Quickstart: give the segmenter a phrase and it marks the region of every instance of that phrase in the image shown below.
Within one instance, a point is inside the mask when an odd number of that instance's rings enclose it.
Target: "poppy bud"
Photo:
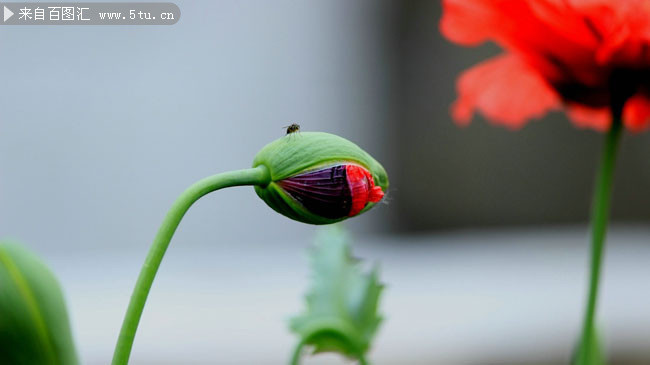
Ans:
[[[292,219],[311,224],[327,224],[334,223],[359,214],[369,209],[382,199],[388,186],[388,177],[383,167],[367,153],[353,143],[336,135],[320,132],[301,132],[287,135],[265,146],[255,157],[253,167],[264,166],[268,169],[271,181],[267,186],[255,185],[255,191],[267,204],[276,211]]]

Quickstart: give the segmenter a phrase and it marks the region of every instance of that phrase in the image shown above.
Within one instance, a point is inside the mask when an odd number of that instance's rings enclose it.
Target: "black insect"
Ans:
[[[288,135],[292,133],[299,132],[300,130],[300,125],[295,123],[293,123],[290,125],[285,127],[286,129],[286,134]]]

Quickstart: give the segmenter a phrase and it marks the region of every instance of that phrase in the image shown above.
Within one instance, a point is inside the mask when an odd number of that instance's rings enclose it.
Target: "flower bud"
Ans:
[[[270,175],[270,183],[265,186],[255,185],[255,191],[271,208],[292,219],[311,224],[327,224],[334,223],[359,214],[369,209],[382,199],[388,186],[388,177],[383,167],[367,153],[350,141],[332,134],[320,132],[300,132],[287,135],[265,146],[255,157],[253,167],[266,166]]]

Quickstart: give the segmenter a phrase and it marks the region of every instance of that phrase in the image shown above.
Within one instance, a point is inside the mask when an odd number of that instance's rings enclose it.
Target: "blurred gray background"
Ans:
[[[515,132],[492,126],[478,116],[468,128],[458,128],[447,113],[455,94],[455,79],[461,71],[500,51],[492,44],[468,50],[445,41],[438,32],[439,1],[177,1],[183,15],[175,26],[0,27],[0,237],[18,238],[51,262],[69,293],[75,329],[87,363],[106,363],[138,268],[166,211],[181,191],[198,179],[218,172],[249,167],[258,149],[284,134],[282,127],[297,121],[304,129],[331,132],[353,140],[384,164],[392,181],[388,201],[346,225],[363,242],[378,240],[378,252],[363,244],[365,257],[384,260],[389,286],[402,295],[390,306],[395,329],[388,328],[378,363],[420,358],[415,347],[434,332],[437,345],[421,356],[431,359],[442,352],[444,363],[482,363],[483,355],[468,359],[465,340],[470,333],[475,347],[494,331],[492,324],[472,321],[489,316],[513,339],[533,332],[538,335],[507,360],[518,364],[535,350],[544,362],[568,357],[579,324],[586,255],[586,228],[593,177],[603,136],[573,127],[562,113],[554,113]],[[283,343],[267,345],[269,359],[284,358],[291,342],[283,320],[300,308],[308,270],[303,253],[313,236],[314,227],[287,220],[266,207],[250,187],[228,189],[205,197],[190,210],[175,237],[152,294],[152,317],[145,315],[135,355],[141,363],[171,361],[186,347],[173,345],[186,326],[204,337],[191,349],[199,364],[214,355],[207,348],[221,342],[219,350],[235,363],[244,350],[230,343],[241,337],[254,339],[262,319],[251,316],[259,304],[286,288],[274,314],[262,320],[278,326],[269,331]],[[550,265],[538,267],[542,283],[558,289],[556,306],[569,312],[540,314],[546,294],[523,308],[516,303],[531,294],[526,280],[505,286],[501,280],[520,273],[518,264],[501,270],[489,267],[497,276],[466,290],[484,290],[505,307],[467,318],[467,306],[484,307],[483,297],[460,293],[455,281],[433,285],[457,269],[469,278],[486,274],[479,265],[467,265],[468,256],[478,260],[503,242],[496,238],[481,244],[483,233],[467,236],[458,228],[500,233],[514,230],[514,236],[506,235],[504,252],[537,235],[528,232],[556,231],[558,224],[573,224],[566,235],[548,237],[554,252],[541,254]],[[650,145],[649,134],[625,136],[615,184],[613,218],[619,223],[645,224],[650,215]],[[223,316],[243,321],[225,329],[229,336],[219,338],[205,323],[223,323],[222,317],[182,317],[187,304],[202,301],[204,310],[214,316],[229,297],[233,303],[253,303],[249,307],[232,304]],[[572,247],[570,278],[555,276],[552,264],[565,259],[562,243]],[[632,246],[626,252],[635,257],[635,245],[644,246],[646,227],[640,227],[629,238],[624,228],[619,235]],[[412,327],[423,315],[449,320],[444,329]],[[488,341],[490,358],[503,360],[510,349]],[[523,263],[541,257],[534,245],[529,252],[503,262]],[[648,324],[650,318],[631,315],[616,325],[626,334],[625,323]],[[645,292],[647,285],[624,276],[630,293]],[[510,305],[524,312],[512,322],[496,320],[512,313]],[[449,257],[436,267],[420,257]],[[646,296],[634,300],[639,307],[650,302]],[[156,342],[157,335],[167,340],[168,347]],[[443,342],[451,327],[452,343]],[[443,300],[438,312],[426,313]],[[629,277],[640,279],[632,265]],[[613,313],[629,310],[615,304]],[[619,265],[630,266],[623,253]],[[189,286],[181,278],[200,280]],[[222,275],[237,277],[231,284]],[[216,291],[224,296],[201,296]],[[422,293],[429,284],[437,290]]]

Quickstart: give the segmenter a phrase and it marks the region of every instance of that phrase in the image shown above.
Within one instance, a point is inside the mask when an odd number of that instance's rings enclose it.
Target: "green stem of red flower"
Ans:
[[[592,203],[591,227],[592,231],[589,290],[579,350],[577,354],[576,365],[593,365],[599,361],[597,337],[595,331],[595,317],[601,267],[604,249],[604,245],[609,215],[612,185],[615,164],[622,128],[620,109],[614,108],[612,125],[606,136],[603,150]]]

